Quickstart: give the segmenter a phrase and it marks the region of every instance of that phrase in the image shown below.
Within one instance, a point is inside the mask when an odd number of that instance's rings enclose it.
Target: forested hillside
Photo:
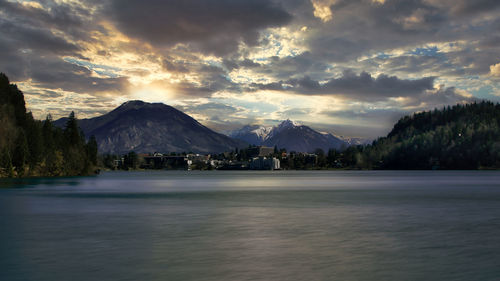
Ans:
[[[63,176],[86,175],[94,172],[97,159],[97,145],[95,139],[91,137],[87,143],[84,136],[79,130],[74,113],[71,114],[64,129],[57,128],[52,125],[50,114],[45,121],[35,120],[31,113],[27,113],[23,94],[15,85],[10,83],[6,75],[0,72],[0,177],[52,176]]]
[[[377,140],[372,145],[353,147],[344,152],[346,165],[359,168],[392,169],[492,169],[500,168],[500,105],[487,101],[482,102],[460,105],[418,113],[403,118],[398,121],[388,136]]]

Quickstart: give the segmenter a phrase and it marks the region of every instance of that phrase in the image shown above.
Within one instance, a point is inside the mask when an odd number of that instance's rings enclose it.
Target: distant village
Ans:
[[[279,150],[277,147],[255,146],[251,146],[245,149],[236,150],[219,154],[172,153],[163,153],[139,154],[132,152],[120,156],[107,154],[102,156],[103,166],[109,169],[114,170],[146,169],[167,170],[270,170],[319,168],[327,163],[327,155],[320,149],[313,153],[307,153],[287,152],[283,149]]]

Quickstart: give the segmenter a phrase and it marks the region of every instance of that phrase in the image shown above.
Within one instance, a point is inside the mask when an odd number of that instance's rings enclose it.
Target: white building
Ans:
[[[248,167],[252,170],[279,170],[280,168],[280,160],[276,158],[272,158],[264,157],[260,156],[262,157],[256,157],[252,158]]]

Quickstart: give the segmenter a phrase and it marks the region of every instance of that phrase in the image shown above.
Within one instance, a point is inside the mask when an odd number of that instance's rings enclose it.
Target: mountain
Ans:
[[[242,140],[250,144],[258,145],[262,145],[265,140],[273,128],[274,127],[269,127],[257,125],[247,125],[240,129],[230,132],[229,136],[236,139]]]
[[[248,125],[238,130],[232,132],[230,136],[247,142],[251,144],[269,146],[273,147],[284,148],[289,151],[304,152],[312,152],[318,148],[328,151],[331,148],[338,149],[347,144],[346,142],[335,136],[318,132],[307,126],[296,123],[290,120],[286,120],[274,127],[269,127],[254,125]]]
[[[217,153],[233,150],[237,147],[246,147],[246,143],[215,132],[201,124],[193,118],[170,106],[160,103],[148,103],[141,101],[128,101],[112,111],[99,117],[78,120],[79,126],[87,136],[95,135],[100,153],[125,153],[132,150],[143,153],[152,152],[178,152]],[[54,122],[58,126],[64,126],[66,121],[64,117]]]

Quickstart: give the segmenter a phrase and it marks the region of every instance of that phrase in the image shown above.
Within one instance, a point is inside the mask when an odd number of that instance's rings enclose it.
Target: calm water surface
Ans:
[[[90,280],[466,280],[500,280],[500,172],[491,171],[423,172],[363,171],[307,172],[237,172],[233,171],[179,172],[110,172],[94,177],[13,181],[0,180],[0,234],[0,280],[62,280],[67,281]]]

